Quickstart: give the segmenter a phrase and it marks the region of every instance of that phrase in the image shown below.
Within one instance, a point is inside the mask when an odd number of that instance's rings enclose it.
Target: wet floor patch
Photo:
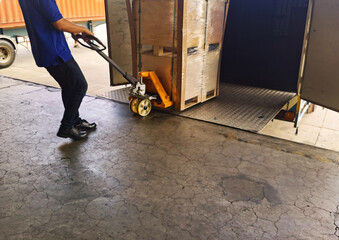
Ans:
[[[273,187],[265,183],[258,182],[250,179],[244,176],[237,176],[233,177],[226,177],[222,178],[221,186],[223,190],[223,194],[226,199],[231,202],[244,201],[248,201],[253,202],[259,205],[265,197],[269,202],[273,202],[277,203],[280,202],[279,198],[277,197],[276,192]]]

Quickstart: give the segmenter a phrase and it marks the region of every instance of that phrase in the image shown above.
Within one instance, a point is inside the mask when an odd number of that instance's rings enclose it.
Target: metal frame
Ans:
[[[294,126],[296,129],[296,134],[298,134],[298,130],[299,124],[304,115],[307,111],[311,104],[309,101],[302,100],[299,94],[298,99],[297,108],[295,121]]]

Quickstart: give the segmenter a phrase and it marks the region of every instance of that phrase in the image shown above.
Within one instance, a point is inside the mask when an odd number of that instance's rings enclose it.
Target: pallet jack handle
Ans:
[[[127,81],[133,85],[136,85],[139,81],[134,77],[130,74],[122,70],[118,65],[118,64],[108,57],[103,51],[107,49],[107,48],[99,39],[94,36],[89,35],[75,34],[77,35],[72,34],[73,39],[78,42],[84,47],[88,48],[95,51],[100,55],[108,62],[112,65],[112,67],[118,71]],[[81,39],[82,41],[79,40]]]

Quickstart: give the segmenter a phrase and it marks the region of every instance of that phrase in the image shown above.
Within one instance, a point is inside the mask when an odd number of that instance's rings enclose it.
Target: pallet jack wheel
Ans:
[[[138,98],[132,98],[130,101],[129,105],[131,112],[138,114],[138,106],[140,99]]]
[[[143,117],[147,116],[151,111],[152,107],[152,104],[150,100],[146,99],[143,99],[139,101],[137,111],[138,109],[138,114]]]

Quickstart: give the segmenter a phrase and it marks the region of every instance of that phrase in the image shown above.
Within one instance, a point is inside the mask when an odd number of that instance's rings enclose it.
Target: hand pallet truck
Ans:
[[[148,115],[151,112],[152,106],[163,108],[167,108],[173,105],[173,103],[163,87],[159,79],[154,71],[143,71],[139,73],[139,80],[134,77],[120,68],[117,63],[116,63],[106,55],[103,51],[107,49],[105,45],[98,39],[94,36],[77,34],[78,35],[72,35],[75,41],[79,42],[83,46],[90,49],[96,51],[100,55],[110,64],[131,84],[129,96],[129,107],[132,112],[141,116],[144,117]],[[150,89],[154,91],[146,91]]]

